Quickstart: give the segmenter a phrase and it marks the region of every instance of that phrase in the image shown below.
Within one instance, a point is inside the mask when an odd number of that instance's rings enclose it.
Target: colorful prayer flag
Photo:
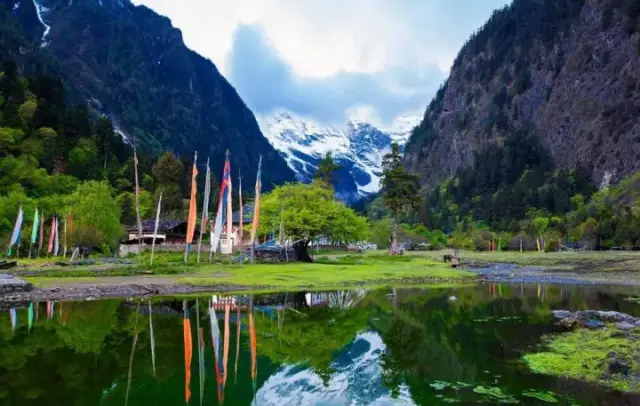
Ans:
[[[54,242],[55,236],[55,216],[53,216],[51,221],[49,238],[48,243],[48,253],[51,254],[53,253]]]
[[[233,251],[233,242],[232,235],[233,231],[232,226],[233,222],[232,215],[232,190],[231,173],[230,162],[229,165],[229,169],[228,173],[225,173],[225,176],[227,184],[227,220],[227,236],[228,252],[230,256]],[[227,158],[229,155],[229,151],[227,151]]]
[[[158,232],[160,215],[161,209],[162,196],[162,192],[161,190],[159,197],[156,216],[154,228],[154,233],[152,239],[152,247],[150,263],[153,264],[153,258],[155,246],[156,238]]]
[[[261,174],[262,156],[260,156],[258,167],[255,189],[255,196],[253,216],[253,221],[251,231],[251,244],[254,245],[259,223],[260,204],[261,182]]]
[[[241,181],[242,179],[239,175],[239,228],[238,232],[239,240],[239,246],[242,247],[243,243],[243,211],[242,190],[242,185]]]
[[[23,221],[24,213],[22,208],[20,205],[18,212],[12,235],[10,240],[9,247],[9,256],[11,253],[11,247],[16,244],[19,243],[20,238],[21,228]]]
[[[223,170],[222,182],[220,186],[218,206],[216,214],[215,224],[214,225],[211,236],[211,254],[216,253],[220,239],[222,231],[224,211],[225,210],[228,198],[228,190],[230,187],[230,167],[229,154],[227,154]]]
[[[60,245],[59,242],[59,222],[57,216],[55,219],[55,228],[54,251],[54,256],[58,256],[59,252]]]
[[[40,253],[40,249],[42,248],[44,235],[44,230],[45,226],[44,217],[41,213],[39,222],[40,226],[39,234],[38,249],[38,256]]]
[[[197,152],[196,152],[192,171],[191,186],[191,190],[188,219],[187,228],[186,244],[192,244],[195,230],[197,212],[196,205],[196,199],[197,185],[196,181],[198,172],[196,167],[197,157]]]
[[[200,230],[198,244],[198,251],[197,262],[200,263],[200,254],[203,234],[206,229],[206,221],[208,213],[209,206],[210,192],[210,174],[209,159],[207,159],[207,164],[205,180],[205,186],[203,204],[202,210]]]
[[[37,242],[39,225],[40,219],[38,208],[37,207],[35,211],[34,218],[32,232],[31,239],[31,243],[34,244]]]

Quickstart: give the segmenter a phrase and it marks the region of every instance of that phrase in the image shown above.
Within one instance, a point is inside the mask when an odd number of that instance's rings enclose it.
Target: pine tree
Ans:
[[[418,209],[421,203],[421,199],[418,193],[418,177],[406,171],[402,163],[402,158],[400,152],[400,146],[396,143],[392,143],[390,152],[383,157],[382,166],[383,170],[382,179],[382,194],[384,203],[391,212],[393,220],[392,243],[392,250],[394,253],[397,249],[397,229],[399,216],[405,213],[411,208]]]
[[[333,186],[332,182],[334,172],[340,169],[340,165],[336,163],[332,156],[332,152],[327,152],[325,156],[318,164],[317,169],[314,175],[314,179],[325,183],[330,186]]]

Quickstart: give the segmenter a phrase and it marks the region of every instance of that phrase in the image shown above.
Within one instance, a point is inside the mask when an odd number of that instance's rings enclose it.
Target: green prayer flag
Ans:
[[[31,239],[31,243],[34,244],[37,242],[38,236],[38,231],[40,224],[40,218],[38,209],[36,208],[35,212],[34,217],[32,232]]]
[[[503,251],[501,249],[501,240],[500,238],[498,245],[498,252],[499,252]]]

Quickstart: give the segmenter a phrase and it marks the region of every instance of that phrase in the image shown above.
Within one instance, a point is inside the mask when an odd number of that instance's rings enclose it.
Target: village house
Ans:
[[[161,245],[165,244],[182,245],[186,243],[187,225],[187,220],[160,220],[158,226],[158,230],[155,236],[156,240],[156,244]],[[155,224],[155,220],[145,220],[141,222],[142,227],[143,243],[147,244],[151,244],[154,236]],[[137,224],[126,227],[127,239],[121,243],[125,244],[138,244],[139,240]],[[199,229],[196,229],[194,240],[199,236]]]

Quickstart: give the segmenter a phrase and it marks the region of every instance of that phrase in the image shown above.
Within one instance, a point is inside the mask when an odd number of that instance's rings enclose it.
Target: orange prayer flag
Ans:
[[[186,244],[192,244],[195,230],[197,211],[196,204],[196,199],[197,185],[196,180],[198,172],[196,167],[197,155],[197,151],[196,153],[193,166],[192,174],[191,189],[187,227]]]

